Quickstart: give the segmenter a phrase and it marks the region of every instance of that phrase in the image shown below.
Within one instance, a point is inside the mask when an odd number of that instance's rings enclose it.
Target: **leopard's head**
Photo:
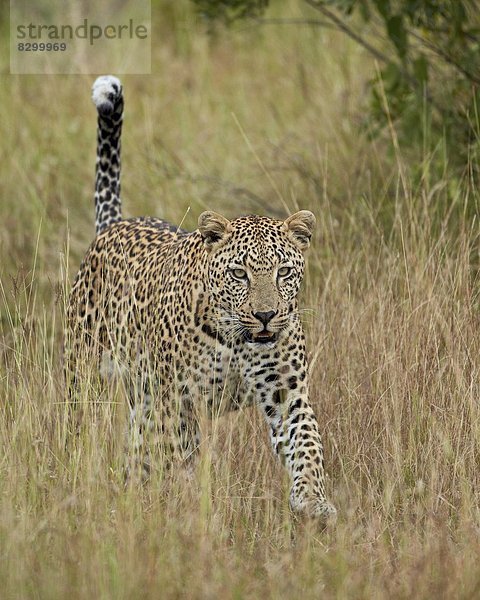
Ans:
[[[308,248],[315,223],[315,217],[310,211],[302,210],[281,221],[253,215],[239,218],[231,221],[216,213],[208,211],[199,216],[199,229],[206,251],[208,264],[206,274],[210,300],[217,316],[216,329],[229,337],[240,337],[252,344],[274,343],[293,319],[297,319],[297,296],[304,274],[304,252]]]

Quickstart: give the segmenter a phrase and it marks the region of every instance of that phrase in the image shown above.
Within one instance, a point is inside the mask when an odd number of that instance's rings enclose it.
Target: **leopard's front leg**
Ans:
[[[189,387],[162,383],[157,378],[141,375],[136,380],[131,382],[129,393],[130,415],[127,437],[127,477],[129,478],[133,469],[141,472],[141,480],[146,481],[150,476],[151,470],[154,466],[152,450],[158,460],[161,454],[167,465],[173,461],[190,466],[196,456],[200,442],[197,417],[192,401]]]
[[[274,450],[285,465],[293,481],[290,496],[290,504],[293,511],[320,518],[326,521],[333,521],[336,516],[336,510],[326,499],[323,447],[317,421],[308,400],[308,388],[306,367],[283,376],[278,371],[287,370],[286,365],[274,371],[269,371],[262,376],[263,384],[257,380],[257,401],[270,427],[271,441]]]

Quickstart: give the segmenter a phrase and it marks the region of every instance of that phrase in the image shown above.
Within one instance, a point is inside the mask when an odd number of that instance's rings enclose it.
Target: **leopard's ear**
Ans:
[[[230,221],[221,215],[212,211],[207,211],[200,214],[198,221],[198,228],[203,238],[206,249],[209,251],[215,247],[221,245],[226,239],[231,230],[231,225]]]
[[[282,228],[286,231],[297,246],[304,252],[309,247],[312,234],[316,221],[316,219],[313,213],[307,210],[302,210],[295,213],[286,219],[282,225]]]

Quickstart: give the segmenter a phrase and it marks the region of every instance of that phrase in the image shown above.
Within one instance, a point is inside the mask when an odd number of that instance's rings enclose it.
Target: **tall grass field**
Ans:
[[[456,149],[434,149],[415,159],[396,134],[395,121],[374,137],[367,135],[368,83],[378,68],[364,50],[339,32],[311,26],[245,23],[209,34],[188,0],[153,2],[152,76],[122,76],[126,104],[122,150],[124,215],[154,215],[194,230],[199,213],[208,208],[232,217],[253,212],[279,218],[301,208],[312,210],[318,219],[301,298],[311,372],[311,398],[325,443],[328,495],[339,511],[336,527],[322,531],[316,523],[293,518],[288,506],[288,480],[271,453],[266,425],[254,408],[202,423],[203,440],[195,473],[159,469],[145,486],[124,485],[124,437],[126,406],[122,389],[106,395],[87,374],[80,397],[84,418],[76,436],[69,431],[62,354],[65,304],[71,282],[94,235],[93,200],[96,116],[89,94],[95,76],[13,76],[8,71],[8,14],[2,12],[0,106],[0,599],[270,598],[277,599],[480,598],[480,442],[479,193],[473,176],[475,156],[460,173],[450,171],[449,154]],[[298,16],[299,2],[274,2],[274,14],[287,19]]]

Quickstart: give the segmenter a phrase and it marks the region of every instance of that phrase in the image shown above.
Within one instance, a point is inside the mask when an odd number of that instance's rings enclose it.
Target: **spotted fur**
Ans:
[[[290,504],[295,511],[330,520],[335,516],[335,508],[326,500],[323,450],[318,424],[310,405],[305,337],[298,313],[297,296],[305,269],[304,252],[308,248],[315,219],[311,211],[299,211],[283,221],[260,216],[244,216],[231,221],[211,211],[200,214],[198,229],[189,233],[156,218],[145,217],[121,220],[119,196],[119,160],[121,113],[121,86],[108,78],[100,78],[93,87],[99,118],[96,203],[98,235],[87,252],[73,286],[68,307],[69,337],[69,369],[75,374],[77,357],[87,353],[96,360],[102,376],[107,376],[112,365],[125,376],[130,396],[130,433],[134,463],[141,462],[145,471],[154,466],[147,447],[161,447],[183,461],[193,456],[199,444],[198,417],[202,410],[215,414],[252,403],[257,404],[269,426],[272,446],[292,477]],[[108,99],[108,121],[105,115],[105,94]]]
[[[97,108],[98,118],[95,190],[96,230],[97,234],[110,225],[121,220],[120,175],[121,135],[124,103],[121,83],[117,78],[110,76],[101,76],[95,82],[92,89],[92,98]]]

